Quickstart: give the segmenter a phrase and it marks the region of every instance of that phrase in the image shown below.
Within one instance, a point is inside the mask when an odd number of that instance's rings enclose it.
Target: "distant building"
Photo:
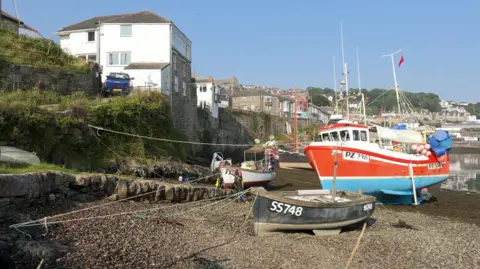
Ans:
[[[196,79],[197,93],[197,106],[201,108],[208,109],[210,112],[213,118],[218,118],[220,99],[220,90],[221,88],[217,85],[212,77],[209,77],[205,79]]]
[[[34,28],[33,27],[26,24],[22,21],[18,19],[14,16],[4,11],[3,11],[0,6],[0,29],[9,30],[13,31],[14,32],[18,34],[16,35],[25,35],[32,38],[43,38],[39,31]]]

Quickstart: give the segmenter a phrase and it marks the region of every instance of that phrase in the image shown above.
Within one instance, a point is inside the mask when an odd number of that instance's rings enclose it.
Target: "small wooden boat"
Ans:
[[[244,162],[242,162],[240,167],[233,166],[230,158],[224,160],[220,154],[216,153],[214,155],[211,166],[212,172],[219,167],[223,187],[227,189],[235,188],[235,185],[241,185],[242,188],[257,187],[265,187],[276,178],[276,173],[274,169],[274,155],[269,149],[265,149],[261,147],[253,147],[244,151]],[[247,156],[253,154],[253,160],[248,160]],[[258,155],[264,155],[262,159],[257,159]]]
[[[278,232],[292,230],[311,230],[316,234],[338,234],[342,228],[363,221],[372,215],[375,209],[376,198],[372,196],[344,191],[340,191],[332,192],[328,190],[307,190],[287,191],[276,193],[268,192],[262,188],[257,189],[252,189],[251,192],[258,194],[255,201],[254,208],[255,220],[254,225],[255,231],[255,235],[262,235],[274,232]]]

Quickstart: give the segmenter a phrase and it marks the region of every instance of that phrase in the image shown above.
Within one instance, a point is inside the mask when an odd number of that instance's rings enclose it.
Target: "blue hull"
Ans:
[[[377,197],[377,203],[384,204],[413,204],[413,197],[412,182],[410,178],[406,177],[397,178],[393,177],[387,178],[376,177],[368,178],[352,178],[337,178],[336,183],[336,188],[339,190],[345,190],[353,192],[358,192],[361,188],[365,194],[371,195]],[[448,176],[425,177],[419,177],[415,178],[415,182],[417,193],[417,199],[419,203],[422,201],[420,194],[421,189],[427,187],[440,183],[448,179]],[[321,179],[323,189],[333,190],[333,179]]]

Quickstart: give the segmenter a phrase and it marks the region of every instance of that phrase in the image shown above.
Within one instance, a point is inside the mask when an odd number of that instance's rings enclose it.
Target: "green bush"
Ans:
[[[4,141],[13,146],[36,152],[42,161],[87,171],[103,168],[110,164],[123,158],[131,158],[139,160],[161,159],[169,156],[173,156],[181,159],[185,159],[185,150],[183,145],[100,131],[89,128],[88,124],[126,133],[159,138],[182,140],[184,138],[175,132],[170,116],[169,106],[161,93],[144,93],[110,99],[107,103],[95,98],[91,99],[82,94],[78,94],[70,96],[58,96],[46,91],[32,90],[0,93],[0,141]]]

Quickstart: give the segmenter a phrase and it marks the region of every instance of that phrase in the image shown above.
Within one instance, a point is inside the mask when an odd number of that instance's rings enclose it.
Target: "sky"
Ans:
[[[150,10],[173,21],[192,41],[192,62],[194,71],[200,75],[221,79],[236,76],[241,83],[283,88],[334,87],[333,56],[335,58],[337,81],[342,73],[342,56],[340,23],[343,24],[345,59],[350,68],[349,88],[358,88],[356,46],[359,51],[361,88],[390,88],[394,86],[391,59],[380,56],[402,49],[405,62],[398,68],[401,53],[395,56],[398,83],[401,89],[416,92],[435,92],[442,99],[459,101],[480,102],[480,89],[476,85],[479,74],[480,48],[480,1],[470,0],[455,1],[413,0],[396,1],[374,0],[363,1],[353,0],[334,1],[318,0],[183,0],[137,0],[133,1],[107,0],[17,0],[19,18],[36,28],[47,38],[58,40],[54,33],[61,28],[97,16],[129,13]],[[3,0],[3,10],[15,14],[12,0]]]

